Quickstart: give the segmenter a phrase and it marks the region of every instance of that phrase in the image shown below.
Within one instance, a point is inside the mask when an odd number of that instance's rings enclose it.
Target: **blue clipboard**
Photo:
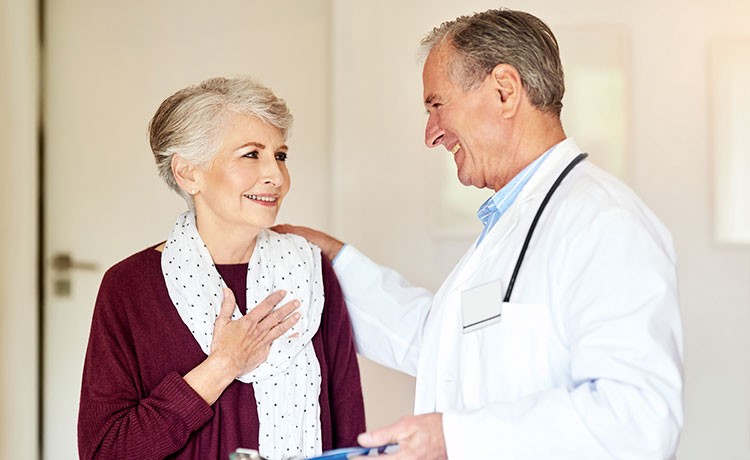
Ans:
[[[296,457],[292,460],[346,460],[368,456],[378,456],[381,454],[389,454],[398,451],[398,444],[389,444],[370,448],[366,447],[358,447],[342,448],[326,451],[319,456],[306,458],[300,457]],[[230,460],[265,460],[259,454],[257,450],[250,449],[238,448],[235,452],[230,455]]]
[[[367,456],[378,456],[381,454],[388,454],[396,452],[398,449],[398,445],[394,444],[389,444],[381,446],[369,448],[367,447],[358,447],[342,448],[331,450],[324,452],[319,456],[311,457],[305,460],[347,460]]]

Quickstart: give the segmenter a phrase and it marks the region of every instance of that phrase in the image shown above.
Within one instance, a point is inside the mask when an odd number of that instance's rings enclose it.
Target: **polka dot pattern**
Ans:
[[[297,235],[283,235],[263,229],[257,237],[256,246],[248,266],[247,289],[248,312],[274,290],[287,290],[287,295],[279,306],[293,299],[299,299],[302,317],[292,329],[273,343],[267,360],[250,373],[237,377],[240,381],[253,384],[256,395],[258,416],[260,421],[259,452],[267,459],[283,459],[297,456],[310,457],[318,455],[322,452],[319,398],[321,379],[320,366],[311,341],[319,326],[324,300],[320,249]],[[194,212],[188,211],[180,215],[168,239],[161,258],[162,270],[169,294],[181,318],[205,353],[209,354],[214,322],[220,310],[225,284],[215,267],[209,252],[197,231]],[[242,315],[236,306],[232,318],[237,319]]]

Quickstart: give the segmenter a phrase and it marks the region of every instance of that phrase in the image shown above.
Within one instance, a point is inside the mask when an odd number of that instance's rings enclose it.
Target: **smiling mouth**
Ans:
[[[461,147],[460,143],[456,143],[450,151],[454,156],[461,148]]]
[[[242,196],[244,196],[249,199],[254,201],[258,201],[266,203],[274,203],[276,202],[278,198],[276,197],[266,196],[254,195],[250,194],[246,194]]]

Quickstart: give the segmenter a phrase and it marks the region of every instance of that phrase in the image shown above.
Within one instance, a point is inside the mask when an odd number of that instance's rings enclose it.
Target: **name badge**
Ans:
[[[501,280],[497,280],[463,291],[461,294],[463,333],[467,333],[490,325],[499,322],[502,318],[503,305],[502,296],[502,284]]]

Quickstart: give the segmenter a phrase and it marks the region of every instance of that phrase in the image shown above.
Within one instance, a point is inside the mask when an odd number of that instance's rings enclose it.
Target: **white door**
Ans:
[[[104,2],[96,0],[57,0],[45,2],[44,122],[45,128],[44,236],[46,265],[43,346],[44,459],[77,459],[76,426],[82,366],[94,301],[104,270],[122,258],[165,239],[178,213],[184,210],[184,203],[159,180],[147,142],[146,125],[161,101],[179,88],[218,75],[251,74],[267,84],[289,103],[297,122],[290,143],[290,169],[294,183],[281,218],[323,228],[328,220],[326,200],[305,200],[305,196],[328,197],[328,44],[327,40],[328,2],[296,0],[279,5],[275,2],[242,0],[211,2],[201,0]],[[52,261],[73,263],[72,269],[52,270]]]

